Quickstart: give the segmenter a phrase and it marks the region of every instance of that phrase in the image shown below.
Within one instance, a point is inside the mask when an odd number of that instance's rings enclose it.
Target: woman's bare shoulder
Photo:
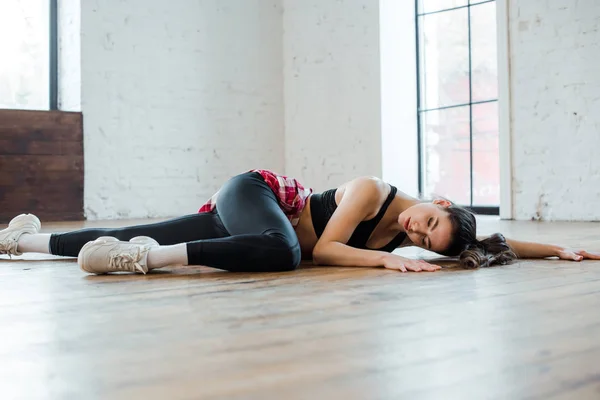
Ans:
[[[336,193],[336,203],[339,205],[347,195],[355,196],[359,194],[362,197],[368,199],[368,203],[372,205],[372,210],[369,210],[369,214],[378,212],[380,206],[388,195],[390,190],[390,186],[379,178],[370,176],[361,176],[346,182],[339,186],[338,187]]]
[[[383,191],[389,191],[389,185],[378,177],[370,176],[361,176],[345,182],[337,187],[338,191],[344,191],[349,186],[363,190],[376,192]]]

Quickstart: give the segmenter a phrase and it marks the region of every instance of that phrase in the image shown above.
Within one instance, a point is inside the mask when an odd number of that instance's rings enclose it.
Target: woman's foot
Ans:
[[[84,245],[78,256],[78,263],[81,269],[86,272],[96,274],[104,274],[114,272],[130,272],[147,274],[148,270],[147,259],[149,250],[153,247],[160,245],[154,239],[141,236],[133,238],[128,242],[120,241],[113,237],[101,237]]]
[[[7,254],[10,256],[19,256],[23,254],[18,251],[18,242],[20,237],[24,234],[35,234],[39,232],[41,228],[41,222],[34,214],[21,214],[11,220],[7,228],[0,231],[0,254]]]

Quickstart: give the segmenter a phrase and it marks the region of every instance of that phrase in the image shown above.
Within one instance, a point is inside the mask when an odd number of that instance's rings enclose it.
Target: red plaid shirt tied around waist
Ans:
[[[248,172],[258,172],[263,178],[267,184],[273,191],[277,198],[280,207],[293,226],[297,226],[301,214],[306,204],[308,198],[312,192],[312,189],[303,187],[296,179],[277,174],[271,171],[256,169]],[[210,212],[215,209],[219,192],[217,192],[199,209],[198,213]]]

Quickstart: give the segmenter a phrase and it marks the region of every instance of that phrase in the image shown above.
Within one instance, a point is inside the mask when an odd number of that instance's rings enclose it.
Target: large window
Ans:
[[[497,72],[496,1],[456,0],[416,0],[418,75],[418,115],[420,160],[419,177],[420,192],[425,196],[443,196],[459,204],[471,207],[477,212],[497,214],[500,200],[499,146],[497,97],[498,93]]]
[[[0,0],[0,108],[46,110],[56,108],[56,0]]]

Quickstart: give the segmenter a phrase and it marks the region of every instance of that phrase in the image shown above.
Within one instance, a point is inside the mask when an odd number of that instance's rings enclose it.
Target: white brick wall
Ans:
[[[509,10],[512,133],[513,194],[515,218],[520,219],[571,220],[600,220],[600,158],[597,153],[600,147],[600,70],[598,63],[600,52],[600,2],[593,0],[509,1]]]
[[[283,119],[282,34],[280,0],[141,0],[115,1],[86,0],[81,2],[81,105],[84,115],[85,147],[85,211],[89,219],[170,216],[193,212],[230,176],[257,166],[283,171],[284,167]]]
[[[418,150],[417,123],[416,64],[414,56],[416,52],[415,31],[415,5],[413,1],[379,0],[380,25],[381,111],[381,130],[382,178],[413,197],[418,195]]]
[[[286,172],[301,179],[317,190],[328,189],[358,175],[382,175],[379,29],[379,9],[377,0],[328,1],[318,0],[283,0],[284,50]]]
[[[174,2],[131,0],[107,3],[97,0],[81,2],[81,10],[76,10],[77,0],[61,0],[62,105],[66,109],[83,110],[86,154],[85,207],[89,219],[172,216],[192,212],[230,176],[253,167],[270,168],[300,178],[305,184],[321,191],[359,175],[382,176],[403,189],[416,194],[415,76],[413,4],[405,8],[393,0],[301,0],[185,0]],[[398,42],[398,37],[407,34],[412,40]],[[81,75],[68,69],[81,66]]]

